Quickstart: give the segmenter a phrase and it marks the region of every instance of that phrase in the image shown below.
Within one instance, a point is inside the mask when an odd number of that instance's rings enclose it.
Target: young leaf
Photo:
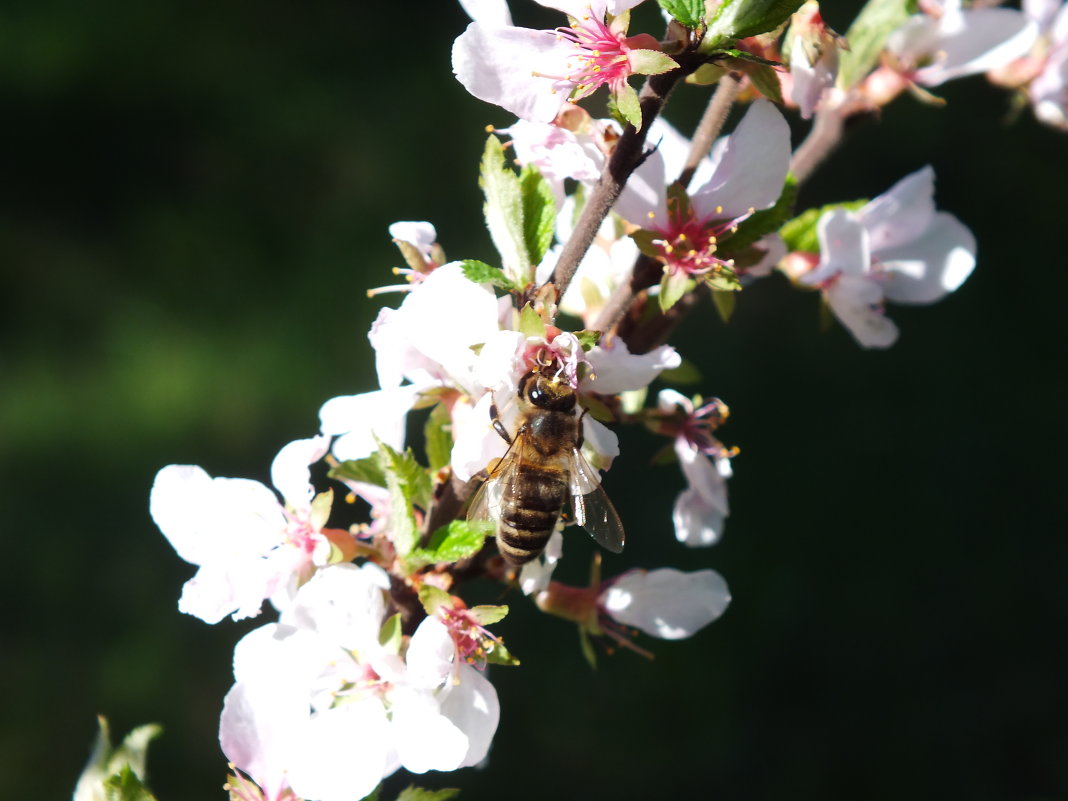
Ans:
[[[849,50],[840,52],[837,84],[840,88],[847,89],[860,82],[877,63],[889,34],[904,23],[917,9],[917,0],[869,0],[850,26],[845,37],[849,44]]]
[[[727,291],[713,290],[711,294],[713,302],[724,324],[729,322],[735,308],[737,293],[732,291]]]
[[[507,291],[515,291],[517,287],[501,270],[479,260],[468,259],[461,262],[461,268],[465,277],[475,283],[482,284],[489,284]]]
[[[418,591],[418,597],[427,614],[432,616],[436,614],[437,610],[443,606],[451,609],[453,606],[453,600],[451,595],[446,591],[433,585],[427,584],[423,584]]]
[[[391,538],[398,554],[402,557],[407,556],[415,547],[419,537],[413,506],[417,505],[424,509],[428,508],[432,491],[431,481],[426,471],[415,459],[410,450],[402,454],[379,440],[377,457],[389,491],[390,503]]]
[[[724,0],[709,23],[707,30],[699,48],[700,52],[709,53],[723,49],[729,42],[771,31],[787,20],[802,4],[803,0]]]
[[[597,344],[602,336],[602,332],[588,329],[573,332],[580,344],[584,352],[587,352]]]
[[[663,10],[685,27],[695,29],[702,25],[704,20],[705,5],[704,0],[657,0]]]
[[[491,640],[485,644],[487,663],[508,666],[516,666],[520,664],[519,660],[511,654],[502,641],[498,640]]]
[[[783,102],[778,72],[773,67],[766,65],[750,65],[746,72],[754,86],[766,97],[780,106]]]
[[[98,720],[99,730],[91,755],[77,783],[74,795],[77,799],[128,801],[152,801],[152,797],[142,783],[146,765],[148,744],[162,732],[158,725],[145,725],[132,730],[118,747],[113,748],[107,719],[99,715]]]
[[[460,790],[453,788],[447,788],[436,790],[431,790],[410,785],[401,792],[396,801],[447,801],[453,798],[459,794]]]
[[[470,523],[464,520],[455,520],[439,529],[432,535],[426,548],[419,548],[412,551],[408,559],[409,565],[419,566],[436,563],[452,563],[475,554],[482,548],[485,538],[489,532],[486,526],[480,523]]]
[[[359,460],[347,460],[332,468],[327,474],[329,478],[342,481],[346,480],[362,482],[382,487],[386,487],[386,479],[377,456],[373,455]]]
[[[686,294],[696,286],[695,282],[684,272],[666,273],[660,283],[659,301],[661,311],[666,312]]]
[[[630,51],[628,58],[633,72],[638,74],[649,75],[662,74],[678,67],[677,61],[658,50],[644,49],[637,49]]]
[[[610,104],[610,109],[614,108],[613,115],[623,124],[629,124],[640,130],[642,126],[642,115],[637,92],[628,84],[624,84],[618,94],[613,96],[614,104]]]
[[[540,263],[551,246],[555,229],[556,205],[551,187],[537,168],[531,165],[525,165],[522,170],[519,177],[522,201],[524,241],[530,263],[536,265]]]
[[[505,605],[477,605],[467,610],[479,625],[484,626],[491,625],[505,618],[509,611],[509,607]]]
[[[424,427],[424,434],[430,470],[436,472],[450,463],[453,444],[451,429],[451,418],[448,410],[442,402],[434,407],[429,416]]]
[[[664,370],[659,374],[658,379],[670,385],[691,385],[699,383],[702,378],[701,373],[694,363],[684,358],[678,367]],[[730,297],[734,297],[733,292]]]
[[[525,241],[523,214],[523,199],[518,176],[506,165],[503,148],[497,137],[490,135],[487,140],[481,164],[479,183],[485,197],[484,214],[491,238],[500,255],[505,274],[514,283],[524,286],[533,279],[533,268]]]

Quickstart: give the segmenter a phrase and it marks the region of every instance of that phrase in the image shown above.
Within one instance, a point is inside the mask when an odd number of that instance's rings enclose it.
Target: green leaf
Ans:
[[[513,292],[519,288],[499,269],[479,260],[469,259],[461,261],[461,268],[465,277],[475,283],[482,284],[489,284]]]
[[[678,367],[664,370],[659,374],[658,378],[667,383],[673,385],[690,385],[699,383],[702,378],[701,373],[694,363],[684,358]]]
[[[741,285],[735,273],[724,268],[721,272],[708,274],[702,281],[714,291],[735,292],[742,290]]]
[[[728,71],[722,64],[714,62],[710,62],[701,65],[698,69],[685,78],[685,82],[694,85],[710,85],[719,81]]]
[[[823,214],[836,208],[844,208],[855,211],[867,204],[868,200],[862,199],[851,202],[832,204],[807,210],[783,225],[780,232],[789,252],[797,252],[818,253],[820,249],[818,237],[818,221]]]
[[[419,548],[412,551],[408,558],[409,566],[422,566],[426,564],[453,563],[477,553],[483,546],[485,538],[492,531],[488,525],[480,522],[472,523],[465,520],[454,520],[439,529],[432,535],[426,548]]]
[[[725,291],[713,290],[711,294],[713,302],[720,316],[724,323],[729,323],[736,304],[737,293],[732,291]]]
[[[629,234],[642,254],[653,259],[660,259],[661,252],[655,242],[662,240],[662,235],[646,229],[638,229]]]
[[[877,64],[889,34],[903,24],[917,9],[917,0],[869,0],[848,30],[845,37],[849,44],[849,50],[840,52],[837,84],[840,88],[848,89],[860,82]]]
[[[746,72],[754,86],[766,97],[776,103],[781,105],[783,101],[778,73],[773,67],[766,65],[752,65]]]
[[[545,338],[545,324],[541,317],[534,309],[531,304],[527,303],[523,308],[520,315],[519,330],[525,337],[540,338]]]
[[[347,460],[340,463],[327,472],[328,477],[337,480],[346,481],[344,480],[356,481],[386,488],[386,478],[376,454],[357,460]]]
[[[634,73],[645,75],[651,75],[662,74],[678,67],[677,62],[669,56],[658,50],[646,49],[635,49],[628,52],[628,60]]]
[[[359,801],[379,801],[382,786],[380,783],[372,792]]]
[[[119,772],[105,780],[103,785],[105,801],[156,801],[156,799],[129,765],[125,765]]]
[[[426,451],[430,470],[436,472],[450,463],[453,444],[451,417],[447,408],[443,403],[438,403],[431,412],[424,426],[424,435],[426,446]]]
[[[506,165],[503,148],[497,137],[490,135],[487,140],[481,164],[479,183],[485,197],[484,214],[491,238],[500,255],[505,274],[515,284],[525,286],[533,280],[533,267],[526,244],[523,216],[523,199],[519,178],[511,168]]]
[[[388,651],[394,654],[399,654],[403,635],[401,614],[398,612],[387,619],[380,629],[379,638],[380,644]]]
[[[478,624],[482,626],[489,626],[504,619],[507,615],[510,608],[506,605],[477,605],[468,609],[468,611]]]
[[[401,792],[396,801],[446,801],[453,798],[459,794],[460,790],[452,788],[447,788],[436,790],[431,790],[410,785]]]
[[[376,455],[385,478],[390,497],[391,538],[398,554],[402,557],[407,556],[417,544],[419,535],[413,504],[425,509],[429,507],[432,489],[431,480],[426,471],[416,460],[410,449],[402,454],[376,438],[378,449]]]
[[[695,29],[701,26],[704,20],[705,6],[704,0],[658,0],[660,7],[672,17],[685,27]]]
[[[419,599],[427,614],[431,616],[435,615],[438,609],[442,607],[453,608],[453,597],[446,591],[433,585],[428,584],[424,584],[419,588],[418,595]]]
[[[634,88],[625,82],[619,92],[613,95],[615,112],[620,122],[627,123],[640,130],[642,126],[642,115],[638,95]]]
[[[778,231],[792,215],[799,185],[793,175],[788,174],[779,198],[771,208],[756,212],[738,225],[738,229],[724,242],[723,249],[728,254],[739,252],[768,234]]]
[[[804,0],[724,0],[711,20],[699,48],[699,52],[706,53],[721,50],[731,42],[740,39],[774,30],[791,16],[801,5]]]
[[[782,63],[761,57],[746,51],[733,48],[719,49],[715,55],[718,57],[722,56],[729,60],[744,62],[746,64],[758,65],[770,67],[782,67]]]
[[[519,177],[522,200],[523,228],[525,245],[530,263],[536,265],[540,263],[551,246],[555,231],[556,209],[555,199],[551,187],[537,168],[532,165],[525,165],[522,170]]]
[[[660,285],[659,300],[661,311],[666,312],[686,294],[697,285],[685,272],[665,273]]]
[[[313,524],[318,530],[325,526],[330,516],[332,510],[334,493],[332,487],[324,492],[315,495],[310,505],[310,519]]]

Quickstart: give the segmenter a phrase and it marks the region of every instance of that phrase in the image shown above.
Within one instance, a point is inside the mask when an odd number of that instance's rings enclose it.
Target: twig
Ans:
[[[844,118],[840,108],[829,108],[817,111],[813,126],[802,143],[793,154],[790,165],[790,171],[800,184],[808,179],[840,142],[842,138]]]

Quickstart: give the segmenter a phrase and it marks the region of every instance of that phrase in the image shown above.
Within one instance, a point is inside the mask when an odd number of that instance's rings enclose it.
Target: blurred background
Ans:
[[[195,570],[178,558],[147,516],[153,474],[167,463],[199,464],[214,475],[265,478],[279,446],[317,431],[317,409],[326,398],[375,388],[367,330],[379,307],[399,299],[364,297],[401,261],[385,230],[393,220],[432,220],[449,255],[496,261],[481,222],[477,170],[486,124],[509,125],[509,116],[468,96],[449,72],[450,43],[468,21],[453,2],[390,4],[112,0],[106,7],[69,0],[7,0],[0,16],[0,472],[0,511],[5,559],[0,634],[0,797],[67,798],[87,756],[100,712],[118,733],[153,720],[165,729],[149,753],[150,782],[161,801],[221,800],[225,766],[215,735],[234,642],[262,620],[211,627],[176,611],[181,585]],[[734,413],[721,438],[741,448],[730,489],[733,511],[724,540],[715,548],[690,551],[674,541],[669,511],[683,480],[675,467],[647,467],[662,443],[643,431],[622,430],[623,455],[606,481],[629,530],[627,553],[604,562],[609,575],[633,566],[713,567],[727,578],[735,600],[723,618],[688,642],[645,641],[655,661],[622,652],[588,669],[571,625],[540,615],[518,595],[501,630],[524,666],[492,672],[503,705],[500,729],[485,767],[417,779],[426,786],[460,786],[463,799],[581,797],[640,799],[702,795],[719,799],[1068,799],[1067,541],[1063,518],[1065,281],[1063,180],[1068,173],[1068,136],[1038,126],[1027,113],[1007,125],[1008,98],[977,77],[943,86],[944,110],[902,98],[860,130],[802,192],[803,206],[876,195],[927,162],[938,172],[938,204],[968,223],[979,240],[979,267],[962,289],[936,307],[890,309],[903,334],[890,352],[863,352],[840,326],[820,334],[816,299],[773,277],[744,292],[729,328],[708,307],[688,320],[673,341],[703,373],[696,391],[726,399]],[[667,113],[684,131],[693,128],[708,94],[685,86]],[[592,545],[572,532],[560,577],[579,583],[587,572]],[[857,6],[827,2],[824,17],[844,32]],[[518,22],[548,28],[559,20],[515,2]]]

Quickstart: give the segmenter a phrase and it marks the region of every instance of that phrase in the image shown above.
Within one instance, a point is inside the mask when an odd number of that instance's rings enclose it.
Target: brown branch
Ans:
[[[839,108],[830,108],[817,111],[813,125],[808,134],[792,156],[789,169],[799,183],[803,184],[841,142],[844,126],[844,119]]]

